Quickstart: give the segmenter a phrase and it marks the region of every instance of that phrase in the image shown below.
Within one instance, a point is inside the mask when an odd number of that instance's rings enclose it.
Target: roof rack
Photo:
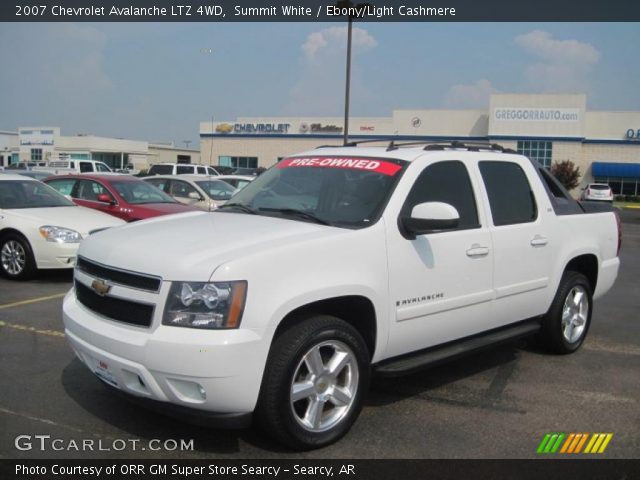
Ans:
[[[447,148],[465,149],[471,151],[489,150],[493,151],[497,151],[505,153],[518,153],[512,149],[505,148],[501,145],[494,143],[478,141],[463,142],[459,141],[453,141],[451,142],[442,142],[430,144],[425,146],[424,150],[443,150]]]
[[[518,153],[514,150],[509,148],[505,148],[499,144],[481,141],[461,141],[455,140],[451,141],[435,140],[414,141],[397,143],[392,139],[387,146],[387,151],[395,150],[401,147],[415,146],[420,145],[425,145],[423,150],[428,151],[444,150],[448,148],[455,149],[465,149],[469,151],[476,151],[485,150],[496,151],[504,153]],[[316,148],[338,148],[343,146],[348,147],[355,147],[363,143],[386,142],[388,139],[369,139],[349,142],[343,145],[323,145]]]

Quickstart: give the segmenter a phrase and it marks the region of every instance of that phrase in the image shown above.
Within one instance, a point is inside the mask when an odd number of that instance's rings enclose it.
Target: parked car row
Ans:
[[[164,215],[194,212],[200,210],[211,211],[221,206],[255,177],[188,175],[160,175],[143,179],[128,175],[109,173],[52,175],[48,172],[16,168],[13,173],[3,172],[0,177],[0,271],[7,277],[20,280],[30,278],[38,269],[71,268],[75,265],[77,249],[81,240],[90,234],[109,227]],[[78,207],[72,209],[62,207]]]
[[[75,203],[84,207],[92,208],[117,217],[129,222],[151,218],[156,216],[193,211],[194,208],[181,204],[171,197],[148,183],[136,177],[125,175],[112,176],[95,174],[97,175],[64,175],[47,178],[44,182],[62,194],[72,199]]]

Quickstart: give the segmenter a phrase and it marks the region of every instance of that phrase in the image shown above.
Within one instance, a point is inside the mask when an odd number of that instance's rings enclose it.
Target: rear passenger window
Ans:
[[[525,173],[519,165],[513,162],[481,161],[479,167],[488,195],[494,225],[499,226],[532,222],[537,218],[537,208],[531,188]]]
[[[479,224],[474,194],[467,170],[463,163],[459,161],[443,161],[431,165],[424,169],[413,186],[402,209],[401,216],[408,216],[417,204],[428,202],[443,202],[451,205],[457,209],[460,219],[458,229],[465,229],[478,228]]]
[[[183,174],[190,174],[194,173],[193,168],[194,167],[188,166],[177,166],[176,168],[176,172],[178,175]]]
[[[207,169],[206,171],[205,167],[197,167],[197,173],[200,174],[207,174]]]

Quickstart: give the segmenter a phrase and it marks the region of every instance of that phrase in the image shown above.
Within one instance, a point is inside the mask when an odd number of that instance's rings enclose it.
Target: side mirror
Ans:
[[[447,203],[439,202],[427,202],[416,205],[413,209],[409,217],[402,217],[400,221],[405,233],[405,237],[409,239],[415,239],[417,235],[425,234],[439,231],[455,229],[459,224],[459,214],[456,208]]]
[[[111,205],[115,203],[109,194],[100,194],[97,196],[97,200],[102,203],[106,203],[111,204]]]
[[[188,198],[194,200],[202,200],[202,198],[200,194],[194,191],[188,193]]]

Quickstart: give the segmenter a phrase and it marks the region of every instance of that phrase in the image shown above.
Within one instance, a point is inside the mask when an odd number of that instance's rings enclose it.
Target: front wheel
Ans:
[[[25,280],[32,277],[36,270],[36,265],[32,251],[28,241],[23,237],[17,234],[8,234],[0,239],[0,266],[4,275],[10,279],[19,280]]]
[[[368,350],[362,336],[349,324],[333,316],[319,315],[302,321],[286,331],[275,340],[271,348],[263,379],[257,412],[257,417],[266,432],[285,444],[297,450],[303,450],[322,447],[338,440],[348,431],[360,412],[369,383],[370,374]]]
[[[591,286],[588,280],[583,274],[573,271],[569,271],[564,273],[555,297],[547,314],[543,320],[542,327],[539,337],[541,345],[550,351],[561,354],[573,353],[581,346],[587,334],[590,324],[592,312],[592,297]]]

